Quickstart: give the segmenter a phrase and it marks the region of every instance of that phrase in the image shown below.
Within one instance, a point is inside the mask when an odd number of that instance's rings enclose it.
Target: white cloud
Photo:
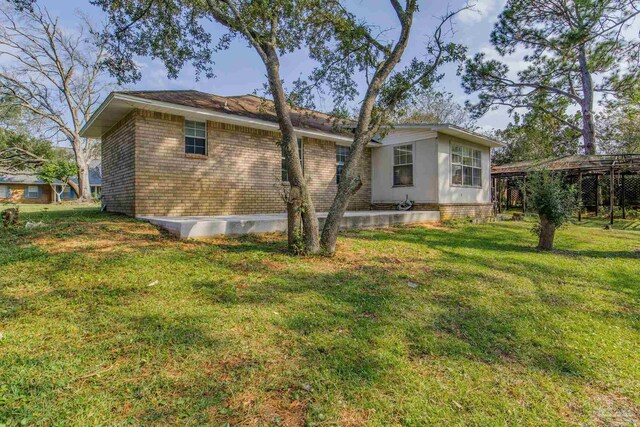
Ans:
[[[471,3],[474,8],[465,10],[457,17],[462,24],[474,24],[485,21],[494,21],[505,2],[505,0],[478,0]]]

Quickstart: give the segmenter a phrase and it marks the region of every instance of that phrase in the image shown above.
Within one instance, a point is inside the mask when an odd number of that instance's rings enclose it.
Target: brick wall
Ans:
[[[337,190],[336,175],[336,150],[335,142],[305,138],[303,149],[305,157],[304,170],[317,211],[329,211]],[[366,148],[364,157],[362,161],[360,174],[363,184],[359,191],[350,200],[349,210],[369,210],[371,201],[371,150]]]
[[[284,212],[285,206],[281,196],[281,151],[277,143],[280,133],[214,122],[207,122],[208,151],[206,156],[184,154],[184,117],[156,112],[139,110],[124,119],[108,132],[103,139],[103,190],[109,210],[134,215],[211,215],[267,213]],[[305,138],[303,145],[304,169],[317,211],[328,210],[335,194],[335,143],[327,141]],[[369,209],[371,189],[370,150],[367,150],[362,172],[364,185],[354,198],[349,209]]]
[[[129,215],[135,215],[135,133],[136,113],[132,112],[115,125],[103,136],[101,145],[102,153],[102,193],[104,197],[103,201],[106,205],[108,211],[122,213]]]
[[[17,203],[40,204],[44,204],[51,203],[52,197],[51,189],[49,185],[39,184],[40,192],[40,198],[26,198],[25,195],[27,184],[0,184],[1,185],[8,185],[11,193],[11,198],[0,198],[0,203]]]
[[[489,204],[442,204],[438,206],[441,214],[441,220],[468,218],[468,217],[482,219],[490,218],[493,214],[493,206],[490,202]]]

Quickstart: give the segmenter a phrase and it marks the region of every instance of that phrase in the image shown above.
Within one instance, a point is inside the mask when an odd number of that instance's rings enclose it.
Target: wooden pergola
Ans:
[[[493,167],[492,173],[493,196],[500,212],[502,205],[502,197],[505,190],[507,198],[506,203],[507,209],[512,199],[510,190],[516,190],[517,194],[521,193],[518,187],[514,187],[514,182],[526,182],[527,175],[532,171],[544,169],[561,173],[577,184],[580,207],[578,213],[578,220],[582,220],[582,209],[584,196],[590,194],[595,200],[596,213],[602,204],[600,186],[601,182],[608,179],[609,213],[611,223],[613,225],[616,196],[618,191],[618,205],[622,210],[622,219],[626,218],[626,210],[630,202],[636,206],[640,198],[640,154],[617,154],[615,155],[577,155],[541,160],[512,163]],[[526,212],[526,195],[519,194],[522,210]],[[585,190],[585,181],[594,182],[592,194]],[[627,183],[631,175],[634,180],[634,186],[630,189]],[[616,178],[619,184],[616,186]]]

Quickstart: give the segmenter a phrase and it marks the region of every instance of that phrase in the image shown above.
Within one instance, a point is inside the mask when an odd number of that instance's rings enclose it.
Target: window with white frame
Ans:
[[[0,185],[0,198],[9,198],[11,197],[11,193],[10,188],[8,185]]]
[[[473,149],[469,147],[460,145],[452,145],[451,163],[452,177],[451,185],[482,187],[482,154],[480,150]]]
[[[340,184],[340,178],[345,164],[350,154],[350,147],[336,145],[336,184]]]
[[[185,153],[190,154],[207,155],[206,145],[206,122],[202,122],[185,120]]]
[[[413,186],[413,144],[405,145],[395,146],[393,149],[393,186]]]
[[[39,186],[32,186],[30,185],[25,188],[25,198],[39,198],[41,195],[41,190]]]
[[[285,149],[284,144],[281,144],[281,178],[284,183],[289,181],[288,173],[288,169],[286,164],[285,153]],[[301,165],[304,171],[303,141],[302,138],[298,138],[297,141],[298,149],[298,153],[300,160]]]

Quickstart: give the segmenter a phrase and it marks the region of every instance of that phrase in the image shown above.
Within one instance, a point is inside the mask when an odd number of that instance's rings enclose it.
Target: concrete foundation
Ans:
[[[232,235],[253,234],[275,232],[286,232],[287,226],[286,214],[239,215],[217,216],[173,216],[155,217],[143,216],[138,218],[161,227],[182,239],[191,239],[204,238],[223,235]],[[364,228],[380,228],[397,225],[427,222],[436,222],[440,220],[440,211],[358,211],[346,212],[341,223],[341,229]],[[321,228],[328,213],[318,213]]]

